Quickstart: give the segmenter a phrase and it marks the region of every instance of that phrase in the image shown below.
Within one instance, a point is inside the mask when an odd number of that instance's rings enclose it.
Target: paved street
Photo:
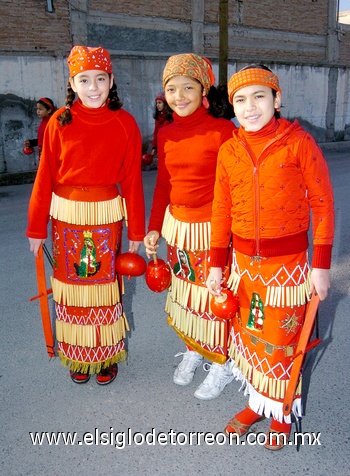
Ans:
[[[325,152],[331,172],[336,200],[336,237],[333,252],[332,288],[329,298],[320,307],[320,331],[323,343],[309,354],[304,374],[305,414],[302,424],[302,431],[310,434],[310,445],[304,444],[298,452],[293,444],[276,453],[257,445],[240,444],[222,444],[222,439],[193,439],[190,445],[190,432],[221,433],[228,420],[246,404],[237,382],[230,383],[218,399],[206,402],[195,399],[193,393],[206,375],[203,369],[199,368],[192,383],[186,387],[178,387],[172,383],[172,374],[179,359],[173,356],[185,348],[167,324],[164,310],[165,294],[155,294],[148,290],[143,277],[125,280],[125,306],[131,329],[127,341],[129,355],[128,362],[120,364],[117,380],[107,387],[99,387],[93,378],[85,385],[76,385],[70,380],[68,370],[56,359],[47,358],[40,318],[38,301],[29,302],[29,298],[37,294],[34,263],[25,234],[27,207],[32,185],[17,185],[0,187],[0,229],[1,263],[0,286],[0,380],[1,422],[0,474],[6,476],[55,476],[164,475],[189,476],[194,474],[213,475],[269,476],[306,474],[310,476],[350,475],[349,416],[349,321],[350,298],[349,285],[350,247],[350,152],[329,149]],[[29,432],[77,432],[77,440],[82,441],[85,432],[85,444],[64,444],[61,434],[59,443],[50,445],[45,439],[41,445],[32,443]],[[144,181],[148,212],[157,171],[144,171]],[[252,432],[267,432],[268,420],[252,426]],[[156,441],[157,433],[164,433],[164,440]],[[105,431],[97,445],[93,439]],[[159,256],[165,258],[165,249],[163,244]],[[108,440],[117,433],[117,442]],[[128,432],[135,440],[127,441]]]

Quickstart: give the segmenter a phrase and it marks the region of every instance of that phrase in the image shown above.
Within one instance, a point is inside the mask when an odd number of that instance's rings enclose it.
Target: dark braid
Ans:
[[[208,111],[212,116],[217,118],[222,117],[230,119],[232,116],[233,118],[235,113],[231,114],[230,107],[229,103],[227,99],[227,93],[223,92],[221,88],[216,88],[215,86],[211,86],[207,96],[210,105]]]
[[[61,126],[63,126],[71,123],[72,121],[72,117],[70,109],[74,101],[75,97],[75,93],[71,87],[69,82],[68,80],[67,86],[67,90],[66,103],[65,101],[66,108],[57,118],[59,121]]]
[[[57,118],[62,126],[72,123],[72,115],[70,109],[75,99],[76,94],[71,87],[69,80],[67,86],[67,90],[66,103],[65,101],[66,108]],[[120,100],[118,96],[116,83],[113,80],[113,84],[109,92],[108,100],[109,99],[107,106],[110,110],[115,111],[121,108],[123,104]]]
[[[209,113],[214,117],[222,117],[230,120],[232,118],[235,116],[234,114],[232,105],[230,104],[228,100],[227,85],[219,85],[217,88],[213,86],[211,87],[207,96],[210,105],[209,109]]]
[[[108,98],[109,98],[108,107],[110,110],[115,111],[121,108],[123,104],[121,100],[119,99],[117,91],[117,87],[115,81],[113,81],[113,84],[110,90]]]

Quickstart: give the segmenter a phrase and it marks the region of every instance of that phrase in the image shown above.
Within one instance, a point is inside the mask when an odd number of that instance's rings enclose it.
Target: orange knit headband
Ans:
[[[188,54],[181,54],[172,56],[168,59],[163,74],[163,87],[164,89],[166,84],[173,76],[188,76],[199,81],[205,89],[207,93],[212,85],[215,83],[215,77],[213,72],[211,63],[207,58],[199,56],[195,54],[190,53]]]
[[[260,85],[267,86],[277,91],[281,92],[279,85],[278,77],[272,72],[264,69],[258,68],[249,68],[240,71],[234,74],[230,79],[228,83],[228,91],[229,101],[232,105],[234,94],[240,89],[247,86],[254,85]]]
[[[79,73],[89,70],[100,70],[106,72],[111,75],[112,71],[112,64],[110,58],[109,52],[105,49],[101,47],[96,47],[74,46],[71,51],[67,61],[69,69],[70,75],[72,77]]]

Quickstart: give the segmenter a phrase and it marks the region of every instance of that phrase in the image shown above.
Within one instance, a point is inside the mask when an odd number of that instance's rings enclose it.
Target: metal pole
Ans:
[[[228,0],[220,0],[219,13],[219,84],[223,85],[227,84],[228,66]]]

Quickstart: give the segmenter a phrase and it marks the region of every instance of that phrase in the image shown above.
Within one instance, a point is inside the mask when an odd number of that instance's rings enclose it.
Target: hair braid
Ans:
[[[109,97],[108,107],[109,109],[115,111],[121,108],[123,104],[121,100],[119,99],[117,90],[117,86],[115,82],[113,80],[113,84],[109,92],[109,94],[108,99]]]
[[[75,97],[75,93],[71,87],[70,83],[68,80],[67,86],[67,90],[66,103],[65,101],[66,108],[57,118],[59,121],[61,126],[68,124],[70,124],[72,120],[72,117],[70,109],[74,101]]]

